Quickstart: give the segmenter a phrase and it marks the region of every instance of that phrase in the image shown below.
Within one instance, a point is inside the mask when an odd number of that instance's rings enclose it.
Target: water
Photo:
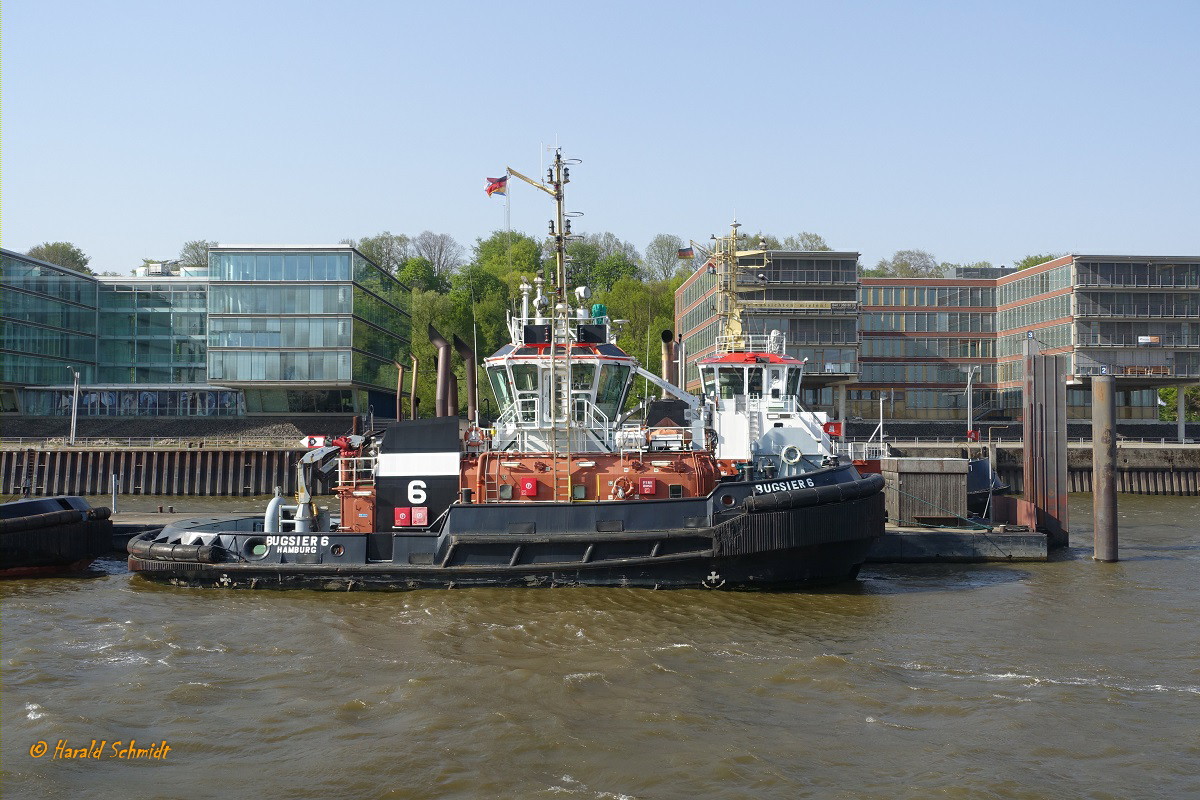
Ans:
[[[589,798],[1179,798],[1200,796],[1200,625],[1196,612],[1200,499],[1120,497],[1121,562],[1110,566],[1090,561],[1090,496],[1072,497],[1076,550],[1049,564],[875,566],[855,585],[815,595],[615,590],[471,590],[376,594],[194,590],[158,586],[130,576],[115,558],[90,578],[7,582],[0,586],[3,609],[3,793],[13,798]],[[109,759],[113,741],[170,744],[164,760]],[[52,759],[63,738],[73,747],[109,742],[102,759]],[[35,760],[29,750],[42,740],[50,752]]]

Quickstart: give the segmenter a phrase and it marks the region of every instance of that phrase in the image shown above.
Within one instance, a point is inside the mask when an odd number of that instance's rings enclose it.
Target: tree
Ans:
[[[497,231],[486,239],[478,239],[475,244],[473,264],[487,270],[501,279],[508,287],[511,294],[515,296],[522,279],[532,281],[539,274],[542,263],[541,245],[531,237],[515,231]]]
[[[208,265],[208,248],[218,246],[218,242],[203,240],[186,241],[179,254],[179,263],[181,268],[196,269],[196,270],[207,269]]]
[[[993,265],[989,261],[983,260],[984,261],[971,262],[960,264],[948,262],[941,262],[940,268],[943,275],[952,276],[960,269],[992,269]]]
[[[1168,387],[1157,390],[1160,401],[1159,408],[1159,421],[1167,421],[1176,422],[1178,418],[1177,400],[1178,396],[1178,387]],[[1185,422],[1200,421],[1200,386],[1192,386],[1185,387]]]
[[[645,257],[645,266],[648,277],[652,280],[667,280],[674,274],[679,265],[678,251],[684,247],[684,242],[679,236],[668,234],[657,234],[647,246]]]
[[[403,234],[395,235],[385,231],[377,235],[364,238],[356,242],[352,240],[343,240],[344,243],[354,246],[366,257],[378,266],[391,274],[397,274],[413,256],[413,248],[409,237]]]
[[[1052,254],[1028,255],[1015,263],[1014,267],[1019,270],[1035,266],[1060,257],[1065,254],[1060,253],[1056,254]]]
[[[450,284],[446,277],[435,273],[431,264],[426,258],[414,257],[408,259],[395,275],[398,280],[409,288],[429,292],[439,292],[443,293],[449,290]]]
[[[740,240],[737,249],[742,250],[758,250],[762,249],[771,250],[780,250],[785,249],[779,238],[771,234],[764,233],[760,231],[752,234],[744,234]]]
[[[26,254],[31,257],[67,268],[85,274],[93,274],[88,265],[91,259],[72,243],[66,242],[46,242],[30,248]]]
[[[904,278],[923,277],[937,277],[943,275],[942,268],[934,256],[925,250],[899,250],[889,259],[881,259],[873,270],[864,271],[863,275],[874,276],[883,276]]]
[[[601,258],[594,266],[589,286],[607,290],[623,279],[638,279],[640,271],[639,265],[628,258],[624,253],[615,252]]]
[[[815,233],[807,232],[802,232],[795,236],[788,236],[783,241],[783,249],[802,251],[831,251],[832,249],[827,243],[823,237]]]
[[[426,229],[412,240],[412,248],[416,256],[426,258],[433,266],[435,273],[442,275],[452,272],[463,264],[464,249],[452,237],[446,234],[436,234]]]

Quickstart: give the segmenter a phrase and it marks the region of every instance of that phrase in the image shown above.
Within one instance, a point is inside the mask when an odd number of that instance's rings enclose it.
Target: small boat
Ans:
[[[0,577],[11,578],[57,575],[84,571],[97,557],[111,551],[113,541],[110,513],[107,507],[93,508],[84,498],[76,496],[56,496],[21,500],[0,504]]]
[[[428,334],[439,350],[436,417],[398,421],[380,430],[340,436],[306,454],[297,466],[299,491],[293,504],[277,493],[263,515],[185,520],[131,539],[128,567],[148,579],[185,586],[250,588],[385,589],[578,586],[733,589],[792,589],[853,579],[884,524],[883,478],[860,475],[849,460],[835,457],[819,425],[795,404],[803,363],[732,330],[699,369],[712,391],[699,398],[648,372],[616,344],[616,325],[602,304],[589,304],[589,289],[567,287],[565,245],[570,233],[562,198],[569,164],[557,153],[546,185],[508,171],[556,198],[557,218],[551,224],[557,255],[554,280],[522,281],[520,308],[509,317],[510,341],[482,364],[501,411],[493,427],[478,425],[474,352],[461,341],[454,342],[467,367],[467,418],[458,418],[449,344],[431,325]],[[337,516],[312,502],[313,469],[336,474]],[[626,411],[637,378],[660,390],[662,396]],[[736,264],[737,227],[716,262]]]

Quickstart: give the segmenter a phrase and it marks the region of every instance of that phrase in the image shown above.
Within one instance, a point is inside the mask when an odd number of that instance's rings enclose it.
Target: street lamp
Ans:
[[[71,420],[69,440],[69,445],[74,446],[76,439],[76,434],[77,416],[79,393],[79,383],[80,373],[73,367],[67,367],[73,376],[73,388],[71,412]]]
[[[973,377],[979,370],[979,365],[969,365],[959,368],[966,373],[967,381],[966,393],[967,407],[967,424],[968,438],[973,428],[973,394],[972,387]]]

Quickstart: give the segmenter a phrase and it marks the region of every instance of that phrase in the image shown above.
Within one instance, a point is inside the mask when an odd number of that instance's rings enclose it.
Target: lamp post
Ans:
[[[966,373],[967,379],[966,395],[967,407],[967,425],[968,437],[973,429],[973,393],[972,389],[973,377],[979,369],[979,365],[969,365],[969,366],[959,368]]]
[[[73,367],[67,367],[73,376],[73,387],[71,411],[71,421],[69,439],[69,445],[74,446],[76,441],[77,412],[78,408],[79,390],[79,383],[80,373]]]

